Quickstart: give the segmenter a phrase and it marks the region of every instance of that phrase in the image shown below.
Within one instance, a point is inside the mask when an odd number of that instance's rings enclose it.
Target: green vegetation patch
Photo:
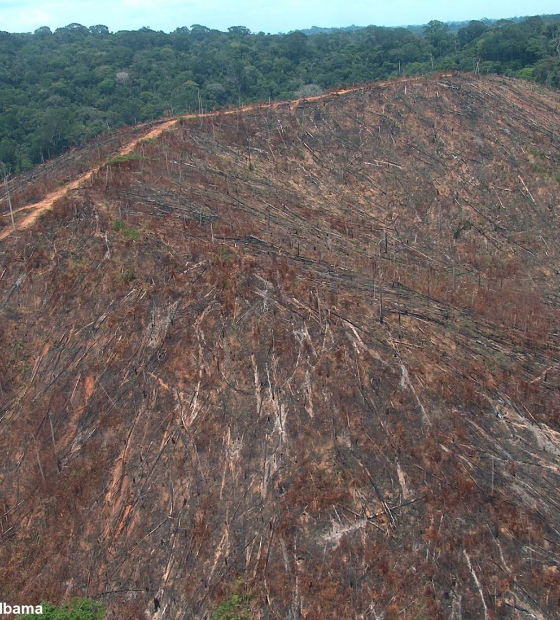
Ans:
[[[231,249],[228,247],[224,246],[220,248],[219,247],[218,254],[222,260],[227,261],[235,259],[238,255]]]
[[[253,616],[250,604],[251,596],[243,593],[245,586],[243,579],[239,577],[231,586],[229,598],[223,601],[212,613],[211,620],[252,620]]]
[[[222,602],[212,615],[212,620],[251,620],[253,617],[250,607],[250,599],[244,597],[240,594],[234,593],[226,600]]]
[[[470,220],[466,220],[466,221],[460,223],[457,229],[454,231],[453,236],[454,240],[458,240],[461,237],[462,233],[467,231],[471,229],[473,225],[471,221]]]
[[[121,279],[125,282],[130,282],[136,278],[136,275],[134,269],[130,268],[126,268],[121,274]]]
[[[122,155],[118,155],[112,158],[107,161],[107,165],[117,165],[133,161],[143,160],[147,158],[140,153],[132,152],[127,154]]]
[[[140,237],[140,231],[133,227],[128,226],[123,220],[117,219],[113,226],[113,230],[117,232],[121,232],[124,237],[129,240],[138,241]]]
[[[75,598],[71,602],[58,607],[46,601],[42,603],[43,615],[33,614],[17,616],[19,620],[35,619],[50,620],[103,620],[105,617],[105,610],[103,605],[99,602],[83,598]]]
[[[546,159],[547,157],[546,153],[538,149],[531,147],[527,147],[527,152],[542,159]]]

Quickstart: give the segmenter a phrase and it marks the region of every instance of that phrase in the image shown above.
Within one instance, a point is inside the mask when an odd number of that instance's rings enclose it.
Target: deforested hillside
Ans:
[[[177,120],[145,140],[141,132],[107,150],[105,164],[62,174],[52,209],[47,184],[38,189],[39,208],[14,194],[16,231],[12,231],[6,196],[3,201],[0,266],[0,600],[60,603],[78,595],[103,601],[111,618],[228,619],[557,618],[560,614],[560,370],[559,223],[560,95],[505,78],[442,75],[386,83],[286,104]]]

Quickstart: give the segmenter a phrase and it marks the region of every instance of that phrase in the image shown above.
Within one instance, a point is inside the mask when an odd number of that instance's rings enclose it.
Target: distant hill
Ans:
[[[361,29],[364,27],[353,25],[346,27],[340,27],[336,28],[332,27],[320,27],[314,26],[308,29],[303,29],[297,31],[302,32],[307,35],[310,36],[318,34],[331,34],[337,32],[350,32]]]
[[[558,193],[560,154],[560,93],[506,77],[441,74],[388,81],[296,101],[253,106],[126,129],[37,168],[43,180],[35,185],[30,173],[9,183],[15,231],[3,187],[0,238],[0,561],[2,601],[61,604],[77,596],[102,601],[108,618],[222,620],[401,618],[558,618],[560,537],[560,263]]]
[[[313,26],[313,28],[298,30],[309,36],[320,34],[331,34],[336,32],[353,31],[365,28],[364,26],[351,25],[347,27],[321,27]],[[490,26],[494,25],[499,21],[505,21],[513,23],[519,23],[531,18],[529,16],[514,17],[503,20],[483,18],[480,21]],[[457,21],[443,22],[452,33],[456,33],[462,28],[467,27],[472,20],[466,20],[462,21]],[[419,25],[404,25],[401,27],[421,35],[423,34],[426,24]],[[560,19],[560,15],[547,15],[539,16],[546,19]]]

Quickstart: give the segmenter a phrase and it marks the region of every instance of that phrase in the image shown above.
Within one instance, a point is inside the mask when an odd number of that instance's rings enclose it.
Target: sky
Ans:
[[[37,27],[48,26],[53,29],[75,23],[89,26],[101,24],[108,26],[111,31],[138,29],[144,27],[171,32],[178,27],[198,24],[225,31],[230,26],[244,26],[255,32],[279,33],[318,26],[325,27],[364,26],[368,25],[389,26],[424,24],[433,19],[444,21],[460,21],[484,18],[502,18],[560,12],[559,0],[534,0],[530,2],[518,0],[462,0],[218,0],[0,0],[0,31],[17,32],[33,32]]]

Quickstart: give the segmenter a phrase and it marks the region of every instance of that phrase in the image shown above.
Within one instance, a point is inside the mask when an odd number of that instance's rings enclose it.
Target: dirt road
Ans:
[[[24,211],[30,211],[28,214],[17,221],[15,231],[11,226],[0,232],[0,241],[4,239],[14,232],[24,230],[32,226],[41,215],[46,211],[50,210],[58,199],[62,198],[68,192],[78,188],[93,175],[103,167],[103,164],[90,170],[73,181],[69,182],[59,189],[49,194],[42,200],[31,205],[24,206],[14,210],[14,216]],[[125,155],[133,151],[140,141],[157,137],[177,123],[178,119],[176,118],[151,129],[147,133],[125,145],[118,153],[118,155]]]
[[[277,102],[270,104],[253,104],[238,108],[200,114],[181,115],[150,129],[140,137],[135,138],[123,147],[115,155],[126,155],[134,151],[139,143],[150,138],[156,138],[174,126],[181,119],[195,119],[224,115],[231,115],[269,107],[274,108],[289,105],[291,109],[304,101],[313,101],[362,90],[368,86],[356,87],[304,98],[283,102]],[[14,232],[21,231],[31,227],[43,213],[51,209],[57,200],[63,197],[68,192],[78,188],[102,168],[106,164],[101,164],[66,184],[56,191],[49,194],[39,202],[20,207],[12,212],[17,215],[25,211],[30,211],[27,215],[17,219],[15,231],[10,225],[0,232],[0,242]],[[382,82],[374,84],[377,86],[389,84],[394,82]],[[402,82],[418,80],[418,77],[411,80],[401,80]]]

